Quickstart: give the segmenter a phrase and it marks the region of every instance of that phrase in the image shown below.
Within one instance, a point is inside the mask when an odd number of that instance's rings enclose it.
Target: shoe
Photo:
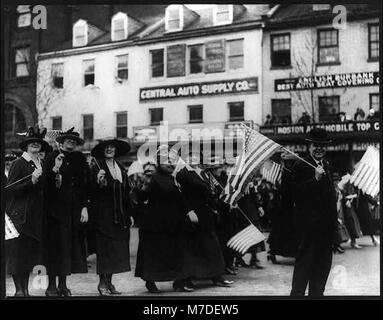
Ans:
[[[240,260],[236,260],[235,265],[235,266],[239,267],[243,267],[247,268],[249,267],[243,259],[238,259]]]
[[[340,253],[341,254],[345,252],[345,249],[341,246],[340,245],[336,247],[336,252]]]
[[[264,267],[257,262],[253,262],[255,263],[251,263],[250,266],[255,268],[258,269],[264,269]]]
[[[98,285],[97,289],[98,289],[100,296],[109,296],[109,291],[108,286],[107,288],[104,284],[103,286]]]
[[[24,292],[24,296],[26,297],[30,297],[30,295],[28,289],[26,289],[22,292]]]
[[[20,290],[18,291],[16,291],[14,295],[14,297],[25,297],[24,291]]]
[[[225,273],[229,275],[237,275],[237,273],[233,270],[229,268],[225,268]]]
[[[229,287],[232,283],[233,285],[234,281],[223,279],[225,278],[217,278],[212,280],[214,285],[222,287]]]
[[[376,246],[380,245],[380,244],[379,240],[374,237],[372,240],[373,245]]]
[[[179,292],[192,292],[195,290],[192,288],[187,286],[186,283],[178,282],[175,281],[173,284],[173,287],[174,291]]]
[[[195,285],[194,284],[191,280],[186,280],[186,286],[190,288],[195,289]]]
[[[355,243],[351,243],[351,247],[355,249],[360,249],[363,248],[359,245]]]
[[[155,283],[156,282],[153,282],[147,281],[145,285],[149,292],[151,293],[155,293],[157,294],[162,292],[157,288],[157,287]]]
[[[270,254],[267,256],[267,260],[270,261],[270,259],[273,264],[278,264],[278,262],[275,255]]]
[[[58,293],[60,297],[68,297],[72,296],[71,291],[67,288],[58,288]]]
[[[108,287],[108,289],[110,293],[110,294],[115,295],[121,295],[122,293],[116,290],[115,286],[112,284],[111,283]]]
[[[59,293],[57,289],[58,288],[50,289],[48,288],[45,292],[45,296],[48,297],[59,297]]]

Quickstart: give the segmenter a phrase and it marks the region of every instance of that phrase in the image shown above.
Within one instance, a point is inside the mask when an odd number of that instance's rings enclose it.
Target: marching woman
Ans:
[[[185,205],[185,200],[177,185],[173,176],[172,176],[177,158],[176,154],[170,151],[167,145],[163,145],[158,148],[157,153],[157,166],[156,170],[152,175],[151,172],[146,173],[143,183],[139,190],[141,201],[147,204],[144,210],[141,211],[139,237],[139,242],[135,275],[146,281],[146,287],[150,293],[158,293],[162,292],[156,287],[156,282],[174,281],[179,277],[182,266],[182,248],[180,242],[180,238],[182,234],[181,226],[187,215],[194,222],[196,222],[196,217]]]
[[[14,161],[11,166],[5,191],[6,197],[6,211],[19,234],[19,237],[6,241],[6,258],[8,272],[12,275],[16,289],[15,296],[20,297],[28,297],[29,293],[28,289],[29,275],[34,266],[40,264],[43,221],[43,199],[42,164],[38,157],[40,150],[49,144],[43,140],[47,129],[40,131],[38,127],[35,129],[31,127],[28,131],[25,139],[21,142],[20,147],[23,151],[22,156]]]
[[[96,229],[96,240],[97,272],[99,279],[98,292],[103,296],[111,294],[121,294],[112,283],[112,278],[113,274],[130,271],[130,252],[129,247],[131,222],[130,217],[129,188],[127,178],[127,173],[123,167],[115,158],[128,153],[130,149],[130,145],[126,142],[112,138],[108,138],[101,141],[91,150],[91,155],[96,158],[96,164],[91,173],[91,202],[93,217]]]
[[[183,254],[184,257],[181,280],[175,283],[175,290],[190,291],[193,287],[192,278],[209,278],[213,281],[214,285],[221,286],[228,286],[234,282],[226,280],[222,276],[225,270],[225,264],[221,247],[216,232],[214,212],[215,205],[214,198],[209,185],[209,178],[205,172],[200,168],[199,163],[203,158],[200,154],[191,153],[188,160],[189,166],[186,166],[177,173],[176,178],[186,199],[188,207],[195,212],[198,218],[198,224],[191,224],[188,221],[184,227],[183,245],[184,243]]]
[[[59,149],[48,154],[44,165],[45,187],[45,209],[47,213],[46,245],[44,251],[49,281],[45,296],[54,297],[60,296],[64,297],[71,296],[71,292],[67,287],[66,280],[67,276],[73,273],[87,273],[85,235],[82,224],[88,222],[88,213],[87,208],[89,204],[88,184],[89,180],[89,168],[84,155],[75,149],[84,143],[77,132],[72,128],[57,136],[56,140],[59,144]],[[57,287],[56,276],[59,282]]]

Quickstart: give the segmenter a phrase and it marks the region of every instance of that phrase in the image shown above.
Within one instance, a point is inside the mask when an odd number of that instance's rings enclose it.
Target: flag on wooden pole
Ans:
[[[13,223],[7,214],[5,212],[5,240],[8,240],[13,239],[19,237],[19,234]]]
[[[265,240],[265,236],[252,224],[250,224],[250,225],[235,235],[227,242],[227,246],[238,252],[242,254],[242,255],[245,254],[250,247],[259,243]]]
[[[261,171],[262,177],[268,181],[269,182],[275,185],[278,182],[280,182],[282,174],[282,166],[279,164],[273,161],[266,161],[262,167]]]
[[[374,197],[379,193],[380,189],[380,182],[379,159],[379,152],[375,147],[369,146],[366,151],[362,158],[356,166],[354,171],[350,178],[350,182],[364,193]]]
[[[247,126],[242,125],[244,132],[244,136],[242,148],[242,152],[237,159],[237,163],[231,172],[225,189],[225,202],[233,204],[243,195],[248,183],[252,180],[256,172],[262,165],[266,161],[275,153],[280,150],[281,146],[265,136]]]

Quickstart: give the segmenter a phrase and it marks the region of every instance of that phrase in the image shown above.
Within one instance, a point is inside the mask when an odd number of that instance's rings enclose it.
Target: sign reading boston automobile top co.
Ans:
[[[157,87],[145,88],[140,89],[140,101],[148,101],[164,99],[184,98],[189,97],[195,97],[215,95],[237,93],[258,92],[258,78],[256,77],[250,78],[218,81],[177,85]]]
[[[368,86],[375,85],[379,85],[379,72],[361,72],[357,73],[337,74],[315,76],[284,79],[275,79],[275,92],[285,91],[304,90],[317,89],[328,88],[349,87]]]

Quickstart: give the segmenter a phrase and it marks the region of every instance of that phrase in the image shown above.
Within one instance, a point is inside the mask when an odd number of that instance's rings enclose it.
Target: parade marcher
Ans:
[[[250,220],[253,225],[259,229],[261,229],[260,222],[259,209],[257,205],[256,197],[257,193],[256,192],[254,183],[250,182],[247,187],[243,196],[238,202],[238,206],[246,215]],[[263,241],[249,248],[248,251],[251,255],[250,262],[248,266],[253,267],[257,269],[264,269],[257,257],[257,253],[265,251],[265,242]],[[240,231],[249,225],[249,221],[240,213],[238,212]]]
[[[113,138],[107,138],[102,140],[92,149],[91,154],[96,160],[97,165],[93,167],[91,174],[91,204],[93,217],[92,217],[96,230],[96,237],[97,273],[99,276],[98,290],[101,296],[110,295],[121,294],[112,283],[112,278],[113,274],[131,271],[130,260],[130,250],[129,246],[130,238],[130,229],[131,224],[130,215],[129,186],[127,180],[127,174],[124,168],[115,158],[123,155],[129,152],[130,146],[127,142]]]
[[[198,224],[185,223],[183,241],[183,267],[181,273],[181,281],[175,284],[176,289],[187,290],[194,286],[190,279],[210,278],[215,286],[228,286],[234,282],[223,279],[224,267],[224,261],[221,248],[216,234],[215,219],[216,209],[207,174],[202,170],[200,161],[204,160],[202,154],[197,154],[190,152],[188,159],[189,168],[186,166],[177,173],[176,178],[186,199],[186,203],[189,209],[194,211],[198,218]]]
[[[332,173],[332,179],[334,184],[334,188],[336,193],[337,213],[338,213],[337,222],[337,230],[335,231],[334,238],[333,249],[334,253],[338,253],[343,254],[345,251],[341,244],[349,240],[349,235],[346,227],[344,223],[344,215],[342,201],[343,203],[343,196],[341,191],[339,187],[340,177],[339,173]]]
[[[292,189],[292,168],[297,158],[286,151],[281,154],[281,159],[282,171],[281,180],[279,188],[280,204],[279,208],[271,218],[271,231],[268,240],[270,247],[268,258],[274,264],[278,263],[276,256],[291,257],[295,257],[297,249],[296,231],[294,227],[294,216],[293,212],[294,208],[294,203]]]
[[[17,159],[16,155],[14,154],[6,154],[5,157],[4,174],[5,178],[5,182],[7,181],[9,174],[9,172],[12,162]]]
[[[364,235],[370,236],[373,245],[375,246],[379,245],[379,240],[375,237],[374,233],[375,233],[372,216],[371,207],[377,204],[377,201],[367,194],[366,194],[359,190],[358,204],[357,209],[357,213],[361,228]]]
[[[333,235],[336,229],[337,215],[335,191],[329,168],[329,162],[325,160],[326,146],[330,141],[327,136],[327,132],[323,129],[315,128],[309,132],[309,149],[309,154],[304,161],[300,160],[295,163],[292,169],[293,173],[293,187],[295,207],[295,221],[297,222],[298,242],[298,249],[294,269],[291,294],[293,296],[304,296],[308,284],[309,287],[309,296],[322,296],[325,290],[325,287],[332,263],[332,249]]]
[[[46,292],[46,296],[71,296],[71,292],[67,287],[66,280],[67,276],[73,273],[87,273],[85,239],[81,225],[88,221],[89,192],[88,191],[89,169],[85,156],[75,149],[84,142],[73,128],[58,135],[55,141],[59,143],[59,148],[48,155],[44,167],[46,197],[45,202],[47,213],[46,248],[45,256],[49,282]],[[56,276],[59,282],[57,287]]]
[[[185,199],[178,186],[172,174],[174,170],[177,159],[177,155],[170,151],[168,145],[161,145],[157,151],[157,167],[154,173],[149,172],[145,175],[145,179],[139,191],[142,201],[146,203],[146,208],[140,213],[144,215],[139,218],[140,222],[139,239],[135,276],[143,279],[146,283],[146,287],[150,293],[159,293],[161,292],[156,285],[156,282],[174,281],[178,279],[182,268],[182,247],[180,241],[182,231],[181,227],[186,219],[190,219],[195,224],[198,220],[194,213],[189,211],[185,204]]]
[[[6,257],[7,271],[12,275],[16,289],[15,297],[28,297],[29,293],[28,286],[29,276],[35,266],[41,263],[42,234],[43,222],[43,193],[42,164],[38,157],[41,148],[46,146],[47,142],[43,140],[47,129],[31,128],[28,131],[26,136],[19,146],[23,152],[22,156],[12,162],[5,191],[6,207],[6,212],[20,235],[16,238],[6,241]]]

